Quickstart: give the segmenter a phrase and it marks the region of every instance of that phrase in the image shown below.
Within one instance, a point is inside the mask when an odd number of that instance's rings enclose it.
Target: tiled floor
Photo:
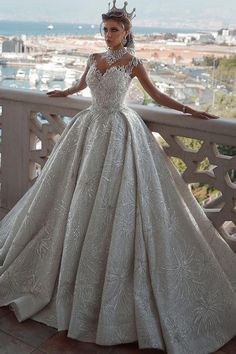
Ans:
[[[126,345],[122,345],[110,347],[105,347],[87,343],[80,342],[67,338],[65,332],[58,332],[52,328],[31,320],[24,321],[23,323],[19,323],[16,319],[14,315],[10,312],[8,308],[0,308],[0,354],[83,354],[164,354],[163,351],[151,349],[139,350],[136,343]],[[236,336],[235,338],[214,354],[236,354]]]

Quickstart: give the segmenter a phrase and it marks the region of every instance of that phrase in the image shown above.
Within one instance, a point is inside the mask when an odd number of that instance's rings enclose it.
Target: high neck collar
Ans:
[[[112,53],[110,54],[120,52],[125,52],[123,53],[127,52],[127,48],[123,47],[122,47],[115,49],[109,48],[108,47],[107,52]]]
[[[104,57],[108,64],[111,65],[113,64],[120,59],[127,53],[127,49],[125,47],[121,47],[121,48],[114,50],[113,50],[110,48],[108,48],[106,54],[105,52]]]

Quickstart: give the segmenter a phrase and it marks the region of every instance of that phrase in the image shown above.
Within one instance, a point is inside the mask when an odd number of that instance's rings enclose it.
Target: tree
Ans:
[[[224,57],[219,60],[219,64],[215,73],[215,77],[223,83],[229,86],[234,90],[236,90],[236,55],[235,55],[228,58]]]
[[[213,55],[209,56],[203,56],[203,64],[204,66],[208,66],[213,67],[214,65],[216,69],[217,68],[219,64],[220,60],[220,58],[217,58]]]

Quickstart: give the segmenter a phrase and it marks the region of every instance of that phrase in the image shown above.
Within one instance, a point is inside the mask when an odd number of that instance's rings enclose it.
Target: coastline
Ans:
[[[40,21],[8,20],[0,19],[0,34],[10,36],[25,34],[29,36],[40,35],[38,36],[46,35],[49,33],[54,36],[59,35],[94,35],[100,32],[100,24],[81,23],[71,22],[60,22],[54,21],[52,26],[52,22],[46,21]],[[133,26],[133,32],[136,34],[140,34],[149,35],[157,33],[189,33],[198,31],[200,27],[188,26],[189,27],[154,25],[147,24],[145,25],[137,24]],[[202,27],[200,31],[209,32],[217,29],[211,28],[206,28]],[[52,28],[49,31],[48,27]]]
[[[155,38],[155,36],[149,37],[151,36],[135,35],[135,44],[136,54],[139,58],[169,63],[173,63],[173,57],[176,57],[181,64],[186,65],[190,65],[193,58],[198,58],[209,55],[213,55],[217,57],[236,55],[236,46],[226,46],[214,44],[204,44],[206,45],[169,41],[161,41]],[[102,52],[106,50],[103,38],[92,36],[49,36],[26,37],[25,44],[33,50],[29,53],[32,57],[36,57],[40,55],[48,56],[57,54],[71,56],[77,56],[86,57],[90,54],[96,52]],[[3,53],[3,58],[8,56]]]

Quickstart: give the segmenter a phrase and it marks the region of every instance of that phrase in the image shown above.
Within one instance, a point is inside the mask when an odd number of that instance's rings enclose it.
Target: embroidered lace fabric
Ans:
[[[112,345],[137,341],[140,348],[163,348],[169,354],[205,354],[214,352],[236,334],[236,256],[205,215],[179,174],[168,159],[139,115],[125,105],[125,96],[131,81],[132,69],[141,62],[134,57],[127,65],[109,68],[104,74],[99,71],[94,56],[90,56],[87,83],[92,93],[92,106],[75,116],[63,132],[36,182],[18,202],[0,223],[0,306],[10,305],[19,321],[31,318],[62,330],[68,330],[68,336],[83,341],[106,345]]]

